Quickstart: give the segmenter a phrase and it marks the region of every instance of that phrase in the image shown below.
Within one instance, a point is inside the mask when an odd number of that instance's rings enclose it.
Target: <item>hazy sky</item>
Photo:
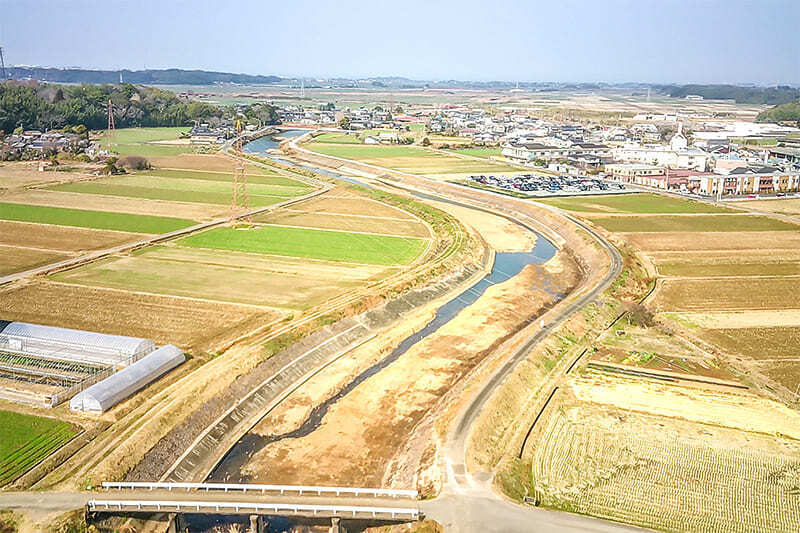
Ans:
[[[0,0],[0,41],[8,63],[47,66],[75,66],[106,69],[191,68],[246,73],[329,77],[404,76],[419,79],[538,81],[610,81],[800,84],[800,0],[548,0],[544,1],[466,0],[441,2],[436,0],[242,1]]]

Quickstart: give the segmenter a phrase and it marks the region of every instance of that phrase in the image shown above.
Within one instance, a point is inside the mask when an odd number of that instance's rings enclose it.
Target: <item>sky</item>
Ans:
[[[107,69],[190,68],[252,74],[317,77],[351,77],[400,76],[423,80],[692,83],[800,84],[800,0],[459,0],[337,0],[240,0],[132,0],[0,0],[0,41],[7,64]]]

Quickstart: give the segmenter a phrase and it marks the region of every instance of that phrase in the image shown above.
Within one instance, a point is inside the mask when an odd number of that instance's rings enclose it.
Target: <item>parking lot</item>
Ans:
[[[516,175],[472,175],[468,177],[468,181],[488,187],[536,196],[566,195],[575,194],[599,193],[606,194],[620,192],[626,190],[622,183],[610,182],[597,178],[587,177],[523,174]]]

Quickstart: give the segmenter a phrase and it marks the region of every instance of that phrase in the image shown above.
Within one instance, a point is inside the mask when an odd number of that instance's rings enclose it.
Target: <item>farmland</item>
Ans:
[[[750,208],[757,210],[790,215],[800,215],[800,198],[783,198],[785,199],[761,200],[737,202],[735,206]]]
[[[193,221],[164,217],[106,212],[78,209],[70,209],[46,206],[35,206],[19,204],[0,203],[0,219],[5,220],[77,227],[152,234],[164,233],[194,225]]]
[[[540,202],[570,211],[590,213],[661,214],[702,213],[731,213],[731,210],[696,201],[679,199],[650,193],[635,193],[635,194],[592,196],[578,196],[566,198],[541,199]]]
[[[174,141],[178,139],[181,133],[187,133],[190,129],[183,127],[159,127],[155,128],[128,128],[115,130],[111,139],[111,150],[121,156],[135,155],[144,157],[161,156],[172,156],[192,152],[193,148],[187,142],[183,144],[171,144],[167,141]]]
[[[151,175],[136,175],[130,176],[109,178],[87,182],[72,183],[55,186],[53,190],[92,194],[152,199],[176,202],[183,202],[225,205],[231,202],[231,184],[225,181],[213,181],[206,179],[167,178]],[[247,185],[251,207],[267,206],[279,202],[288,198],[310,192],[310,188],[298,184],[294,186],[255,183]]]
[[[115,334],[122,334],[152,339],[160,344],[173,343],[187,350],[200,352],[211,351],[254,328],[277,319],[280,315],[274,311],[224,303],[204,301],[194,298],[179,298],[162,295],[58,283],[38,279],[37,281],[0,290],[0,314],[7,319]],[[197,329],[197,323],[203,324],[203,328]]]
[[[53,419],[0,410],[0,427],[4,428],[0,434],[0,486],[9,482],[68,441],[77,433],[70,424]]]
[[[178,242],[182,245],[205,248],[251,252],[318,259],[373,264],[405,264],[414,260],[426,248],[426,242],[420,239],[385,235],[275,226],[261,226],[248,231],[242,231],[231,228],[220,228],[183,238]]]
[[[348,143],[340,144],[329,142],[312,142],[307,145],[308,149],[323,154],[348,159],[352,159],[366,163],[405,172],[421,174],[459,174],[475,172],[513,172],[515,168],[507,165],[441,153],[414,146],[376,145],[367,145]]]
[[[664,232],[749,232],[796,231],[800,230],[799,225],[763,217],[747,215],[735,215],[717,216],[711,215],[683,216],[675,216],[665,215],[656,217],[635,217],[631,216],[607,217],[592,217],[593,222],[612,232],[632,232],[641,233]]]
[[[800,512],[793,501],[792,489],[796,486],[798,473],[797,459],[800,449],[795,441],[779,437],[698,424],[658,415],[646,415],[588,404],[568,404],[541,422],[543,429],[531,458],[533,490],[545,505],[655,529],[686,532],[688,523],[692,531],[790,531],[800,520]]]

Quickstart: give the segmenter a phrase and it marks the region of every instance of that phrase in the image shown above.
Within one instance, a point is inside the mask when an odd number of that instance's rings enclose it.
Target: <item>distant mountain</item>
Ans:
[[[266,76],[218,72],[199,70],[166,69],[156,70],[151,69],[134,71],[128,70],[95,70],[75,68],[56,68],[17,66],[6,69],[14,79],[35,79],[41,81],[60,83],[73,83],[108,84],[119,83],[121,73],[123,81],[127,83],[153,85],[208,85],[216,83],[230,83],[256,85],[279,83],[286,80],[277,76]]]

